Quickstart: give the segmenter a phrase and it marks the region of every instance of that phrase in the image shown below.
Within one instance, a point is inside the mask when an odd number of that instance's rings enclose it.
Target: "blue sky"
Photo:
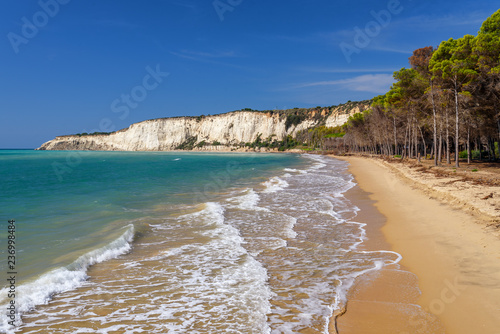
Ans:
[[[431,45],[436,46],[443,40],[477,33],[483,21],[498,9],[498,1],[459,1],[402,0],[376,1],[279,0],[273,1],[227,0],[120,0],[85,1],[81,0],[3,0],[0,15],[0,83],[1,95],[0,148],[34,148],[58,135],[86,132],[117,130],[143,120],[162,117],[215,114],[246,108],[263,110],[336,105],[351,100],[369,99],[388,90],[395,70],[408,66],[408,58],[414,49]]]

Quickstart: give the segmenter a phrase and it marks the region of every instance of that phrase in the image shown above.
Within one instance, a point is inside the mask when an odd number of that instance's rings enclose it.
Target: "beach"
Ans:
[[[325,333],[331,325],[332,316],[345,308],[346,295],[358,277],[397,265],[401,255],[389,250],[389,244],[375,245],[371,250],[364,247],[366,234],[381,227],[358,222],[361,212],[357,202],[344,197],[355,185],[346,162],[318,155],[278,154],[158,152],[78,152],[82,160],[61,176],[53,170],[53,162],[63,164],[71,152],[33,151],[4,151],[0,157],[9,196],[2,201],[2,210],[11,214],[22,231],[16,244],[23,256],[16,269],[23,274],[16,287],[15,305],[18,311],[15,324],[17,333],[121,333],[130,332],[193,333]],[[14,333],[10,319],[2,313],[0,332]],[[0,307],[7,309],[9,287],[4,286],[0,293]]]
[[[17,166],[4,182],[11,196],[1,204],[15,217],[20,227],[29,226],[20,236],[18,246],[23,255],[19,268],[24,280],[17,285],[19,314],[16,333],[91,332],[101,333],[136,331],[159,332],[318,333],[497,333],[499,301],[498,232],[494,217],[476,204],[467,206],[467,212],[443,204],[434,198],[449,198],[451,191],[446,187],[444,194],[425,192],[423,186],[439,190],[439,182],[450,183],[447,178],[433,180],[433,174],[419,172],[419,168],[388,164],[380,160],[349,157],[344,161],[319,155],[271,154],[212,154],[165,152],[85,152],[80,165],[76,165],[60,180],[51,167],[52,162],[64,162],[68,152],[4,151],[2,167]],[[480,198],[487,208],[497,204],[498,189],[493,186],[471,184],[466,186],[456,180],[446,186]],[[403,180],[422,178],[417,190]],[[4,316],[0,332],[13,333]],[[0,304],[7,302],[4,287]],[[463,200],[449,200],[456,207]]]
[[[403,258],[400,263],[360,277],[349,293],[346,313],[337,319],[338,333],[480,333],[491,334],[500,333],[500,240],[498,236],[498,185],[481,185],[459,180],[441,180],[417,170],[372,159],[357,157],[340,157],[350,163],[349,170],[358,185],[346,195],[361,208],[358,221],[367,223],[367,240],[363,245],[368,249],[379,248],[386,241],[390,250],[400,253]],[[481,196],[482,192],[487,192],[493,196]],[[380,224],[382,233],[376,232]],[[331,327],[331,334],[336,331]],[[372,205],[377,209],[374,213]]]

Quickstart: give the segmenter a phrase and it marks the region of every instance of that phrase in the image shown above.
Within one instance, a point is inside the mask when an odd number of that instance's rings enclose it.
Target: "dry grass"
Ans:
[[[469,164],[465,161],[460,163],[460,167],[455,169],[454,165],[449,165],[445,163],[435,167],[433,160],[423,160],[419,163],[416,159],[410,159],[384,158],[385,161],[392,163],[398,163],[414,169],[419,172],[426,173],[431,173],[438,178],[456,178],[456,180],[450,181],[449,184],[459,181],[467,181],[477,185],[500,186],[500,163],[496,162],[484,162],[474,161]]]

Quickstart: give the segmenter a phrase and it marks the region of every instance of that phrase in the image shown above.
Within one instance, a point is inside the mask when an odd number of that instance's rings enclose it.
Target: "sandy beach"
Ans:
[[[445,180],[407,168],[372,159],[356,157],[342,158],[350,163],[349,171],[353,174],[358,185],[346,195],[362,205],[357,221],[367,223],[367,240],[364,245],[367,249],[387,249],[398,252],[403,258],[399,265],[385,268],[359,279],[349,294],[346,313],[337,319],[336,326],[338,333],[473,333],[500,334],[500,240],[498,236],[499,186],[480,185],[458,180]],[[494,195],[482,197],[483,192]],[[331,333],[335,333],[335,328],[331,325]]]

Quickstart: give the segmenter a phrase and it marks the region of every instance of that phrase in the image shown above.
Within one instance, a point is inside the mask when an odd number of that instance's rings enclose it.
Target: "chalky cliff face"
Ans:
[[[363,104],[348,108],[339,106],[335,108],[329,109],[307,111],[297,124],[287,124],[287,115],[277,112],[237,111],[219,115],[199,117],[184,117],[155,119],[133,124],[128,128],[110,134],[98,135],[80,135],[60,136],[42,145],[38,150],[94,150],[117,151],[167,151],[181,149],[212,150],[222,151],[235,149],[246,143],[252,143],[259,137],[263,139],[271,138],[281,141],[288,135],[294,136],[298,132],[320,125],[333,126],[341,125],[346,122],[349,116],[366,108],[369,104]]]

